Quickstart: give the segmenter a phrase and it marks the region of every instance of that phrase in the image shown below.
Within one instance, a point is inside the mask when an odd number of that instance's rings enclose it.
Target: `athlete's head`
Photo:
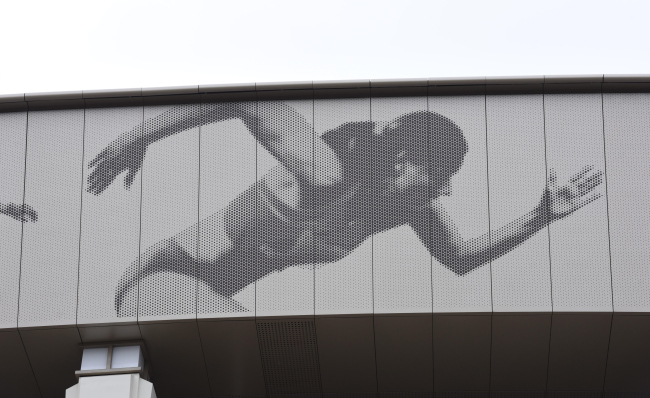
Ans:
[[[405,187],[417,185],[429,185],[432,189],[435,196],[450,194],[449,184],[451,178],[460,168],[467,150],[467,143],[460,128],[448,118],[436,113],[423,111],[402,115],[389,123],[375,136],[373,148],[374,157],[380,164],[379,168],[391,173],[396,183]]]

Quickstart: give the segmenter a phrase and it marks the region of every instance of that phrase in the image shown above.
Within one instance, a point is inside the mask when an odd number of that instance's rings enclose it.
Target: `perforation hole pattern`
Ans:
[[[314,321],[288,321],[286,322],[257,322],[257,331],[260,347],[265,382],[268,394],[289,394],[320,393],[321,385]]]

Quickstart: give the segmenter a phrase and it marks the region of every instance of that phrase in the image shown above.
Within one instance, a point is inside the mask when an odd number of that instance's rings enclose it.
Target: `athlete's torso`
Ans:
[[[266,220],[268,228],[262,227],[260,250],[267,256],[284,258],[288,261],[300,263],[318,263],[338,261],[347,255],[374,233],[392,228],[408,222],[413,210],[412,206],[401,206],[409,199],[391,193],[389,189],[368,179],[352,178],[344,179],[343,183],[335,187],[316,189],[306,188],[280,165],[262,178],[258,183],[258,205],[262,212],[270,212],[273,220]]]

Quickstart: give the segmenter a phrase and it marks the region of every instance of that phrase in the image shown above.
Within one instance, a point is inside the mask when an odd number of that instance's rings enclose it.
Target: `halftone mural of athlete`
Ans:
[[[462,165],[468,147],[462,131],[453,121],[438,113],[422,111],[405,114],[385,123],[365,122],[346,123],[318,137],[303,116],[283,102],[203,104],[201,113],[183,113],[173,108],[121,135],[89,162],[88,191],[98,196],[120,175],[126,171],[125,186],[130,186],[143,163],[148,145],[189,128],[239,118],[255,137],[280,163],[218,212],[202,220],[196,225],[147,249],[141,259],[126,270],[117,288],[115,306],[119,316],[134,316],[135,308],[124,308],[124,297],[140,280],[159,272],[175,272],[199,278],[217,294],[230,302],[231,311],[247,311],[231,297],[256,280],[292,266],[335,262],[348,255],[371,235],[406,224],[412,228],[429,251],[441,263],[460,277],[512,250],[552,222],[567,216],[601,196],[595,189],[602,181],[602,172],[587,165],[564,183],[559,182],[554,171],[550,171],[546,187],[537,205],[505,226],[478,237],[462,237],[438,199],[451,194],[451,179]],[[243,268],[257,267],[253,272],[242,272]],[[220,244],[203,244],[203,238]],[[199,271],[219,268],[219,273]]]

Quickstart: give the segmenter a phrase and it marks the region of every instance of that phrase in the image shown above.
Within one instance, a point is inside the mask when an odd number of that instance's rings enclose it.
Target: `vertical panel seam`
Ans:
[[[603,146],[604,171],[605,183],[605,193],[606,205],[607,221],[608,243],[609,264],[610,270],[610,288],[611,294],[612,314],[614,311],[614,300],[613,277],[612,265],[611,246],[610,212],[609,211],[609,191],[608,180],[607,165],[606,144],[605,126],[604,103],[604,94],[601,87],[601,116],[602,124]]]
[[[254,315],[254,322],[259,350],[260,364],[262,368],[262,374],[264,382],[265,396],[269,397],[269,387],[266,375],[267,374],[264,360],[262,352],[262,343],[259,328],[257,310],[258,306],[257,293],[257,287],[260,264],[260,251],[256,249],[256,259],[254,299],[254,304],[255,308]],[[256,226],[257,232],[255,235],[256,243],[255,241],[256,247],[259,246],[260,228],[259,205],[259,184],[255,183],[256,217]],[[255,91],[255,98],[254,102],[255,106],[255,120],[253,128],[256,130],[254,135],[257,137],[259,120],[259,102],[257,90]],[[255,152],[255,181],[258,182],[259,153],[258,149],[259,145],[256,139],[254,144]]]
[[[432,390],[435,394],[435,376],[436,372],[435,367],[434,320],[433,311],[434,311],[433,288],[433,255],[428,247],[429,256],[430,288],[431,310],[431,324],[432,330],[431,339],[432,355],[431,359],[432,363]],[[427,119],[426,134],[427,156],[428,159],[432,159],[431,146],[431,122],[428,116]],[[427,218],[428,230],[427,243],[431,248],[433,239],[433,231],[432,218],[429,212],[427,212]],[[426,105],[427,107],[427,112],[429,115],[431,111],[430,106],[430,97],[427,89]],[[433,188],[431,182],[428,182],[429,190],[429,195],[433,198]],[[427,164],[427,172],[430,173],[430,168]]]
[[[20,302],[22,282],[22,268],[23,246],[23,239],[24,223],[21,222],[21,231],[20,248],[19,265],[18,288],[16,321],[16,328],[26,357],[40,396],[43,395],[37,378],[23,339],[22,334],[18,326],[20,310]],[[27,160],[28,139],[29,123],[29,103],[27,104],[28,110],[26,113],[25,134],[23,181],[22,203],[23,207],[25,203],[25,188],[26,182]]]
[[[200,234],[200,219],[201,175],[201,150],[202,128],[204,120],[203,115],[203,102],[200,100],[198,109],[199,115],[198,138],[198,160],[197,195],[197,215],[196,260],[194,261],[195,293],[195,319],[198,336],[204,367],[207,383],[211,396],[214,395],[208,368],[204,346],[202,340],[201,330],[198,323],[198,280],[197,276],[198,272],[198,264],[200,260],[199,256]]]
[[[607,161],[605,125],[604,102],[603,83],[601,83],[601,117],[602,123],[603,145],[604,170],[605,182],[605,193],[607,217],[608,245],[609,244],[608,248],[610,268],[610,284],[612,309],[611,314],[610,327],[605,365],[605,370],[603,376],[602,393],[604,397],[608,369],[612,335],[615,308],[614,303],[613,274],[612,267],[611,244],[610,214],[609,209],[609,188],[608,184]]]
[[[18,328],[20,316],[20,303],[22,283],[22,269],[23,247],[24,223],[21,222],[20,252],[19,259],[18,291],[17,300],[16,328]],[[24,206],[25,202],[26,178],[27,166],[28,136],[29,126],[29,111],[26,112],[25,135],[24,157],[23,162],[23,183],[22,202],[22,206]]]
[[[79,333],[81,341],[83,342],[78,326],[79,299],[80,281],[80,269],[81,247],[82,222],[83,206],[83,198],[85,174],[84,172],[85,158],[85,143],[86,121],[86,115],[85,100],[84,98],[83,121],[82,144],[81,178],[80,193],[79,227],[77,261],[77,295],[76,300],[75,321],[75,325]]]
[[[372,303],[373,335],[374,360],[375,366],[376,396],[379,397],[380,393],[379,385],[377,353],[376,334],[376,321],[374,278],[374,232],[371,236],[371,256],[370,260],[371,266],[371,281]],[[372,86],[369,89],[369,116],[372,129],[373,118],[372,107],[373,103]],[[372,139],[370,148],[371,154],[371,158],[375,156],[375,141]],[[374,211],[371,215],[372,220],[371,223],[374,230],[375,222]],[[371,179],[374,170],[370,169],[370,175]]]
[[[550,228],[550,221],[549,217],[550,211],[550,202],[546,195],[545,206],[546,214],[544,220],[546,224],[547,242],[549,265],[550,296],[551,302],[551,314],[553,311],[553,291],[552,268]],[[549,189],[548,182],[549,176],[548,161],[547,150],[546,127],[545,94],[542,94],[542,105],[543,127],[544,150],[545,172],[545,194]]]
[[[486,165],[486,169],[488,208],[488,237],[489,251],[490,273],[490,295],[491,301],[490,324],[490,342],[489,353],[488,376],[488,391],[491,391],[492,385],[492,356],[493,334],[494,303],[493,290],[492,260],[492,243],[491,238],[492,234],[491,223],[490,190],[489,155],[488,132],[488,113],[487,104],[488,103],[487,89],[484,95],[484,112],[485,134],[485,145]]]
[[[551,316],[549,332],[549,336],[547,358],[547,364],[546,375],[545,390],[548,391],[548,378],[550,366],[551,344],[553,317],[554,310],[553,295],[553,281],[552,266],[551,243],[551,234],[550,221],[548,217],[550,213],[550,204],[548,198],[546,201],[546,223],[547,223],[546,227],[548,247],[550,292],[551,296]],[[548,191],[548,178],[549,178],[547,138],[546,131],[546,120],[545,93],[542,93],[543,128],[544,144],[545,172],[545,187],[547,193]]]
[[[318,376],[318,387],[320,392],[319,394],[322,398],[324,394],[322,383],[322,376],[321,372],[318,339],[318,335],[316,325],[316,274],[315,251],[314,244],[311,245],[312,291],[313,323],[313,328],[315,343],[317,372]],[[312,148],[311,152],[312,158],[312,178],[315,177],[315,118],[314,93],[312,89],[312,94],[311,103],[312,107],[311,134]],[[310,195],[314,196],[313,189],[310,194]],[[312,235],[311,239],[313,242],[314,236]],[[308,200],[313,201],[313,197]]]
[[[138,217],[139,215],[138,236],[138,270],[137,277],[138,281],[137,285],[136,304],[136,323],[140,332],[140,335],[143,336],[140,326],[140,314],[139,310],[140,298],[140,286],[141,282],[139,276],[140,276],[141,256],[141,246],[142,224],[142,207],[143,189],[143,185],[144,163],[142,163],[140,170],[140,193],[139,210]],[[142,129],[144,132],[144,101],[142,101],[142,116],[141,121]],[[142,146],[142,137],[140,137],[141,142],[140,143]]]

